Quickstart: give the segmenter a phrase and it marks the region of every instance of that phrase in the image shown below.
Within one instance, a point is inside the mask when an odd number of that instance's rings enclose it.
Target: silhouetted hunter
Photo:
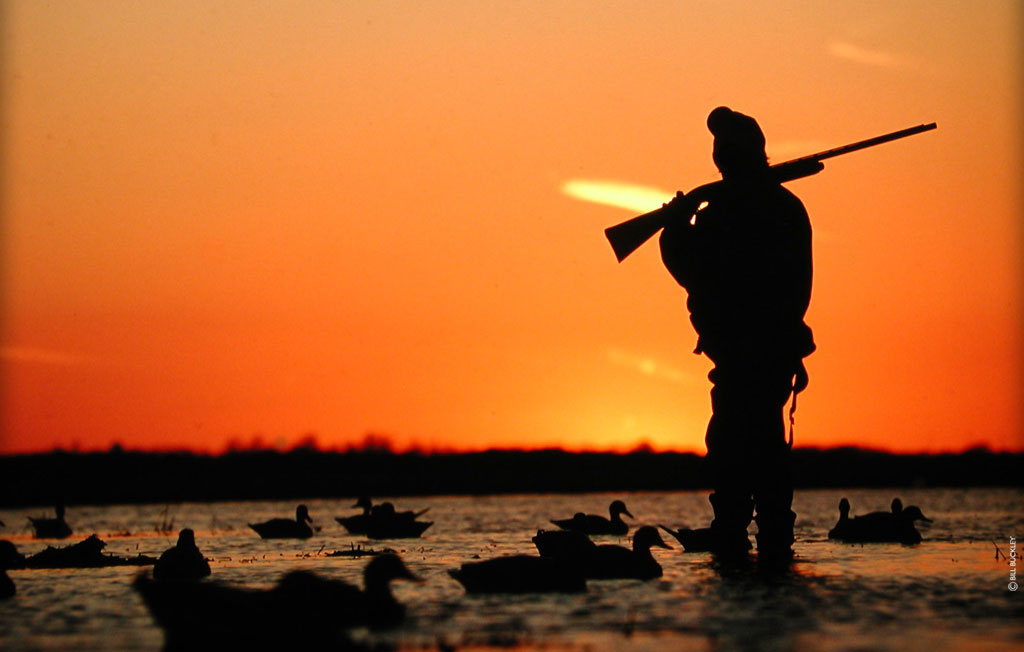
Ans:
[[[757,508],[757,549],[768,554],[789,552],[793,541],[792,488],[789,453],[782,413],[789,396],[805,388],[808,378],[801,360],[815,350],[811,330],[803,321],[811,296],[812,262],[810,221],[802,203],[769,173],[763,132],[753,118],[721,106],[710,113],[707,124],[714,137],[713,159],[724,180],[690,219],[673,219],[664,229],[660,241],[663,261],[672,275],[688,292],[687,308],[699,338],[694,352],[706,354],[716,365],[710,374],[713,415],[707,429],[706,440],[714,490],[711,499],[715,515],[711,526],[716,552],[744,552],[748,549],[747,528]],[[669,204],[687,205],[686,197],[680,194]]]
[[[665,206],[604,230],[620,263],[662,228],[661,255],[672,276],[688,291],[687,306],[699,337],[695,353],[704,353],[716,364],[711,374],[713,415],[705,437],[715,490],[710,498],[716,514],[710,530],[684,530],[672,535],[700,533],[696,548],[710,547],[719,552],[742,552],[749,548],[746,531],[756,506],[759,552],[789,554],[794,537],[789,452],[793,437],[786,441],[782,410],[791,394],[790,424],[796,404],[795,396],[808,384],[802,359],[815,349],[810,329],[803,320],[811,292],[811,227],[802,203],[779,184],[816,174],[824,169],[824,160],[935,129],[936,123],[923,124],[768,166],[764,136],[755,119],[721,106],[710,113],[707,124],[714,137],[713,158],[724,178],[678,195]]]

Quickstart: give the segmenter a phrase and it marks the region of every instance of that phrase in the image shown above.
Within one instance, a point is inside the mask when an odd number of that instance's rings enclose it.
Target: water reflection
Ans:
[[[710,516],[705,492],[539,496],[448,497],[399,500],[414,510],[429,506],[434,525],[421,539],[378,542],[350,535],[333,521],[309,540],[262,540],[244,524],[294,510],[294,503],[274,502],[95,507],[78,505],[73,509],[75,533],[98,533],[118,555],[157,555],[175,543],[177,533],[162,535],[155,528],[165,519],[195,530],[216,580],[249,588],[271,588],[288,572],[300,569],[359,585],[366,559],[325,556],[354,546],[393,546],[423,583],[395,585],[395,597],[408,607],[408,622],[393,633],[361,637],[403,650],[516,646],[520,649],[611,650],[699,650],[756,649],[834,652],[852,649],[906,650],[1011,649],[1024,637],[1024,602],[1006,590],[1006,562],[995,559],[992,539],[1024,530],[1020,490],[919,490],[902,492],[903,501],[921,505],[935,522],[920,546],[839,544],[825,537],[835,522],[837,501],[845,494],[867,509],[885,508],[893,498],[893,491],[798,492],[796,558],[784,572],[768,573],[755,563],[725,566],[706,553],[657,552],[665,574],[660,579],[592,581],[581,596],[469,596],[446,573],[466,560],[512,554],[537,554],[530,538],[554,516],[580,510],[600,512],[614,499],[625,499],[638,524],[670,520],[674,527],[706,523]],[[130,586],[137,569],[113,568],[69,571],[10,571],[18,590],[16,598],[0,603],[0,648],[36,650],[80,649],[156,651],[162,646],[162,635]],[[30,532],[8,527],[3,534],[29,556],[52,542],[32,540]],[[352,500],[305,500],[313,513],[344,514]],[[36,510],[2,510],[0,518],[10,526]],[[629,545],[628,537],[605,536],[600,542]]]

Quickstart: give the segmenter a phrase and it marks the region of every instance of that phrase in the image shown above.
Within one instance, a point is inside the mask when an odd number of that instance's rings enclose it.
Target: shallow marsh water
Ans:
[[[622,498],[636,518],[632,524],[705,525],[711,518],[706,492],[391,498],[400,509],[431,509],[422,519],[435,522],[422,538],[378,542],[347,534],[333,518],[356,513],[349,500],[304,500],[321,531],[310,540],[262,540],[245,524],[294,513],[295,502],[256,502],[123,506],[70,507],[67,518],[76,534],[62,542],[32,539],[26,516],[42,514],[44,509],[0,510],[1,535],[29,555],[51,544],[65,545],[95,532],[108,543],[106,552],[130,556],[140,553],[156,556],[174,543],[179,527],[193,527],[200,548],[211,561],[214,580],[242,586],[270,587],[287,571],[306,568],[326,576],[359,583],[366,558],[328,557],[324,554],[357,546],[396,549],[424,583],[395,583],[395,594],[408,606],[410,618],[402,628],[384,635],[355,632],[362,640],[390,643],[400,650],[502,648],[587,651],[626,650],[759,650],[840,652],[866,650],[924,650],[946,652],[1024,649],[1024,596],[1009,590],[1010,567],[1001,554],[1010,555],[1010,538],[1024,533],[1024,491],[1009,489],[799,491],[794,506],[798,513],[796,558],[788,573],[765,575],[756,566],[720,567],[707,553],[681,553],[677,541],[666,539],[675,550],[655,550],[665,575],[654,581],[591,581],[584,595],[469,596],[446,572],[465,561],[515,553],[536,554],[530,538],[550,521],[582,510],[604,514],[611,499]],[[164,638],[130,584],[139,569],[119,567],[81,570],[19,570],[9,572],[18,589],[15,598],[0,603],[0,650],[160,650]],[[885,509],[896,494],[934,520],[920,545],[877,544],[849,545],[828,541],[827,532],[835,523],[839,498],[848,496],[856,514]],[[629,543],[624,537],[598,537],[604,542]],[[173,534],[157,532],[173,524]]]

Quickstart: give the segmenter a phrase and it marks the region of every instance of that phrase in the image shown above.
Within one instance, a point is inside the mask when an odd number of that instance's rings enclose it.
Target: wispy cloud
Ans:
[[[689,382],[693,380],[692,375],[658,361],[650,357],[627,352],[616,348],[610,348],[607,353],[608,360],[612,363],[632,369],[645,375],[678,383]]]
[[[39,348],[27,347],[6,346],[0,348],[0,359],[12,362],[41,364],[59,366],[70,366],[90,363],[95,361],[92,357],[59,351]]]
[[[658,208],[674,196],[674,192],[655,187],[612,180],[572,179],[564,182],[561,188],[564,194],[576,199],[622,208],[641,213],[650,211]]]
[[[840,40],[831,40],[828,45],[829,53],[835,57],[869,66],[894,69],[898,68],[905,69],[917,69],[917,64],[909,57],[890,52],[865,48]]]

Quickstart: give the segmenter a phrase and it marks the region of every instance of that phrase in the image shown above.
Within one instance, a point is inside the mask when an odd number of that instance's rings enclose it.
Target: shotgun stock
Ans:
[[[626,258],[673,219],[689,219],[702,203],[711,199],[723,186],[723,182],[719,181],[700,186],[685,194],[681,193],[659,208],[606,229],[605,234],[619,262]],[[783,183],[815,174],[824,169],[823,160],[937,128],[936,122],[916,126],[773,165],[769,167],[770,174],[777,183]]]

